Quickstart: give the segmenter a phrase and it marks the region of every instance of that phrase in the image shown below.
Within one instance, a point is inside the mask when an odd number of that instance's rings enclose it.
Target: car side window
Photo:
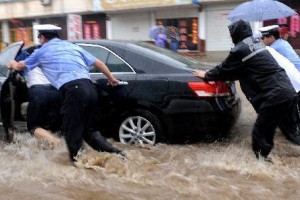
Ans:
[[[109,52],[107,51],[103,51],[103,49],[95,46],[80,45],[81,47],[93,55],[104,63],[106,63],[108,56]],[[99,71],[95,66],[91,66],[89,70],[89,72],[94,73],[100,72]]]
[[[106,64],[112,73],[113,72],[132,72],[131,68],[129,68],[127,64],[122,61],[121,59],[114,55],[115,54],[110,53]]]
[[[111,72],[133,72],[132,70],[124,61],[114,54],[107,49],[100,46],[96,46],[80,45],[80,46],[93,55],[107,65],[107,66]],[[100,72],[95,66],[91,66],[90,70],[88,70],[92,73],[95,73]]]
[[[0,55],[0,77],[6,77],[8,72],[8,70],[7,65],[10,61],[11,60],[15,59],[16,56],[19,51],[22,47],[23,46],[23,42],[18,42],[9,46],[2,51]]]

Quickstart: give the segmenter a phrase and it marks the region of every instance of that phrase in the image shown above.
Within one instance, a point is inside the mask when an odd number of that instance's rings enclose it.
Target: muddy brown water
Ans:
[[[264,199],[281,200],[295,200],[300,199],[300,146],[293,145],[285,139],[279,131],[275,135],[275,146],[270,156],[274,163],[267,162],[255,159],[251,149],[251,131],[256,115],[252,108],[244,98],[243,94],[239,91],[242,98],[243,110],[239,120],[230,137],[224,141],[207,144],[203,143],[180,145],[159,144],[155,146],[142,148],[133,146],[126,146],[114,141],[110,140],[113,144],[126,152],[129,158],[125,159],[112,154],[96,152],[87,147],[75,167],[69,160],[66,145],[53,149],[48,148],[46,144],[33,138],[27,133],[16,134],[13,144],[0,143],[0,200],[16,199],[29,200],[41,199],[46,200],[170,200],[183,200],[240,200]]]

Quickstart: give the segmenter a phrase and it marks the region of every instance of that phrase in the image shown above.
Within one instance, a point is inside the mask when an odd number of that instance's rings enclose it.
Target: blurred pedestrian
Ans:
[[[208,71],[195,70],[194,74],[206,81],[223,80],[239,80],[242,90],[258,114],[252,133],[252,148],[257,158],[262,157],[266,160],[274,145],[273,138],[274,140],[275,129],[279,126],[289,140],[296,144],[300,145],[300,133],[297,126],[297,98],[295,90],[292,85],[283,68],[281,68],[272,56],[266,49],[263,43],[253,38],[250,23],[242,20],[240,20],[229,25],[229,29],[232,40],[235,46],[231,50],[227,58],[220,64]]]
[[[165,32],[165,29],[160,27],[158,30],[158,32],[155,36],[154,38],[155,40],[155,45],[160,47],[165,48],[166,46],[167,40],[167,36]]]
[[[17,62],[13,60],[9,63],[8,68],[16,70],[22,70],[26,69],[31,70],[39,66],[49,81],[54,86],[60,91],[61,101],[61,111],[63,123],[63,131],[69,151],[71,160],[76,161],[77,156],[83,146],[83,139],[93,148],[98,151],[104,151],[123,154],[120,150],[114,147],[97,131],[92,127],[95,108],[98,99],[98,95],[95,87],[90,79],[89,72],[89,66],[96,66],[108,79],[108,84],[114,86],[119,82],[111,73],[105,64],[77,45],[60,39],[58,33],[61,28],[53,25],[45,24],[47,25],[35,25],[34,29],[38,31],[38,38],[42,46],[36,50],[26,60]]]
[[[174,26],[171,26],[169,29],[168,33],[167,37],[168,35],[169,46],[170,50],[175,51],[173,52],[177,52],[178,51],[179,43],[180,40],[179,37],[178,29]]]
[[[298,70],[299,72],[300,70],[300,60],[299,56],[295,51],[291,45],[285,40],[280,38],[279,27],[279,25],[271,25],[273,26],[268,26],[260,28],[259,31],[261,32],[262,36],[262,38],[261,38],[264,44],[273,48],[282,55],[292,62]]]

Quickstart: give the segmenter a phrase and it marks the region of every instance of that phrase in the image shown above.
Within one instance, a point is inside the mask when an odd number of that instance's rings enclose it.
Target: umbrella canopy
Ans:
[[[157,26],[152,26],[150,29],[149,37],[152,39],[154,39],[156,36],[160,31],[165,32],[166,30],[166,28],[164,26],[160,25],[155,25]]]
[[[271,19],[275,19],[282,18],[294,15],[298,15],[297,14],[293,9],[282,3],[274,0],[252,0],[254,1],[245,2],[236,7],[233,11],[230,12],[227,18],[228,19],[233,22],[237,21],[241,19],[247,21],[262,21]]]

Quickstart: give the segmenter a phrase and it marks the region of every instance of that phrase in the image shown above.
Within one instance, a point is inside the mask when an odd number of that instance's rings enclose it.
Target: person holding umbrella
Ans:
[[[264,44],[273,48],[282,55],[292,62],[298,70],[299,72],[300,70],[300,59],[298,55],[290,44],[285,40],[280,37],[279,26],[280,25],[270,25],[272,26],[268,26],[260,28],[259,31],[261,32],[262,36],[261,38]]]
[[[199,70],[195,70],[194,75],[204,79],[205,81],[226,80],[239,80],[243,92],[256,111],[258,115],[252,131],[252,148],[257,158],[261,157],[268,160],[268,156],[274,145],[273,141],[276,127],[279,127],[287,138],[294,143],[300,145],[300,131],[298,130],[296,113],[297,99],[296,92],[283,68],[281,68],[272,56],[266,49],[263,43],[253,37],[252,30],[249,22],[243,20],[239,20],[229,25],[229,29],[232,40],[235,46],[231,50],[227,58],[220,64],[208,71]]]
[[[280,67],[282,67],[286,72],[294,88],[297,93],[300,92],[300,73],[297,69],[294,64],[290,62],[287,58],[282,55],[270,46],[266,46],[266,48],[274,58],[276,60]],[[261,41],[262,34],[259,32],[253,35],[253,36],[255,40]]]
[[[8,64],[8,68],[20,71],[27,69],[32,70],[37,67],[39,67],[52,85],[59,90],[61,98],[61,105],[60,112],[62,116],[62,123],[64,136],[68,147],[70,159],[75,162],[83,146],[83,140],[94,149],[98,151],[103,151],[125,155],[122,151],[112,146],[101,134],[92,127],[95,108],[98,98],[97,92],[89,76],[89,66],[93,65],[99,69],[108,79],[108,84],[114,86],[119,82],[111,73],[104,63],[77,45],[60,39],[58,33],[62,28],[49,24],[43,25],[35,25],[33,28],[39,32],[38,36],[41,47],[33,52],[30,56],[23,61],[18,62],[13,60]]]

